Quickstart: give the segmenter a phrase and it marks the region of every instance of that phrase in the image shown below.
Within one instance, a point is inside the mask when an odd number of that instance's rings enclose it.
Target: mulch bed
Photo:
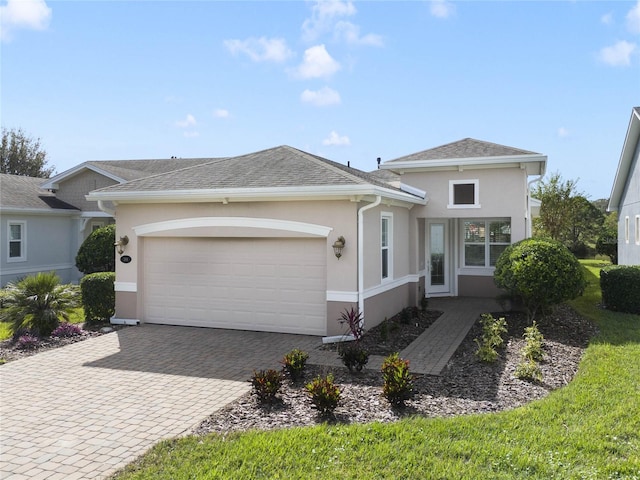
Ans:
[[[514,377],[514,371],[521,360],[520,351],[524,345],[523,330],[528,325],[524,314],[496,312],[494,316],[504,316],[509,324],[506,344],[497,362],[489,364],[481,362],[475,355],[477,345],[473,340],[481,334],[481,325],[477,321],[440,376],[418,375],[415,380],[414,397],[402,408],[393,407],[382,395],[382,378],[379,371],[366,370],[352,374],[345,368],[308,365],[304,379],[296,383],[286,381],[276,402],[270,405],[260,405],[253,394],[249,393],[210,416],[194,429],[195,434],[222,433],[254,429],[264,430],[313,425],[326,422],[340,424],[395,421],[408,416],[442,417],[509,410],[546,396],[551,391],[569,383],[576,373],[580,360],[589,340],[596,332],[595,326],[564,305],[556,308],[552,315],[538,321],[539,328],[544,336],[544,359],[540,364],[543,376],[542,382],[523,381]],[[340,403],[331,418],[320,417],[314,410],[303,385],[316,376],[332,373],[341,391]],[[382,354],[402,350],[401,341],[387,340],[388,346]],[[398,322],[398,330],[404,326],[413,330],[416,322],[405,325]],[[367,345],[378,341],[367,339],[368,332],[361,342]],[[410,334],[400,333],[397,338],[405,337],[403,345]]]

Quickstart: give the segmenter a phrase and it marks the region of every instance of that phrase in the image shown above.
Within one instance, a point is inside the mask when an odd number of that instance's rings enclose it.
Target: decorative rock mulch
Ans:
[[[584,350],[596,330],[592,324],[578,315],[570,307],[562,305],[552,315],[537,322],[544,337],[544,359],[540,365],[543,376],[542,382],[530,382],[517,379],[512,375],[521,359],[520,351],[524,345],[522,334],[527,323],[524,315],[517,313],[494,313],[495,317],[502,316],[507,318],[509,332],[505,346],[497,363],[485,364],[475,357],[477,346],[473,340],[481,334],[479,322],[474,325],[443,372],[441,376],[416,376],[414,396],[403,408],[393,408],[382,395],[382,380],[380,372],[368,370],[352,375],[343,367],[327,367],[308,365],[304,380],[295,384],[285,381],[277,402],[271,405],[260,405],[251,393],[216,412],[194,429],[195,434],[223,433],[253,429],[265,430],[298,426],[307,426],[327,422],[343,424],[373,422],[391,422],[407,416],[445,417],[467,414],[502,411],[519,407],[533,400],[543,398],[551,391],[569,383],[575,374]],[[341,390],[341,399],[332,419],[321,418],[313,408],[303,385],[315,376],[332,373]]]

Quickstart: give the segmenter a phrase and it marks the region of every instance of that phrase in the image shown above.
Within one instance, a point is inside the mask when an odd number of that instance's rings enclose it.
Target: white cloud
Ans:
[[[324,45],[319,45],[306,49],[302,63],[294,70],[294,75],[302,79],[329,77],[335,73],[341,68],[339,63],[330,56]]]
[[[559,129],[558,127],[557,133],[558,137],[563,138],[569,137],[570,133],[565,127],[560,127]]]
[[[192,114],[188,114],[184,120],[180,120],[175,122],[175,126],[181,128],[186,128],[191,127],[197,125],[197,122],[195,118]]]
[[[301,101],[304,103],[308,103],[319,107],[341,104],[341,98],[338,92],[326,86],[316,91],[305,89],[301,95]]]
[[[629,31],[633,34],[640,34],[640,0],[638,0],[635,6],[627,13],[626,18],[627,27]]]
[[[18,29],[45,30],[49,25],[52,15],[51,8],[47,6],[44,0],[8,0],[6,5],[0,6],[0,39],[7,41],[11,40],[13,31]]]
[[[346,146],[350,145],[350,140],[348,136],[344,136],[339,135],[336,131],[331,131],[328,137],[322,141],[323,145],[332,146]]]
[[[434,17],[441,18],[447,18],[451,16],[455,13],[455,6],[453,3],[446,0],[433,0],[430,4],[430,12]]]
[[[610,25],[613,24],[613,15],[610,11],[609,13],[602,15],[600,20],[602,21],[600,22],[606,25]]]
[[[356,14],[356,9],[351,1],[331,0],[318,0],[312,8],[312,14],[311,18],[304,21],[302,28],[303,36],[306,41],[314,41],[321,35],[332,30],[334,22],[336,18],[346,17]]]
[[[347,21],[340,21],[335,25],[334,32],[336,39],[342,39],[347,43],[353,45],[378,46],[383,46],[383,40],[381,36],[376,34],[368,34],[361,36],[359,26]]]
[[[225,118],[229,117],[230,114],[228,110],[220,108],[218,109],[217,109],[213,112],[213,116],[217,118]]]
[[[285,61],[294,54],[288,47],[285,40],[280,38],[268,38],[264,37],[256,38],[251,37],[245,40],[232,39],[223,41],[225,46],[233,55],[243,54],[247,55],[250,59],[256,62],[270,61],[272,62],[281,63]]]
[[[638,45],[622,40],[624,41],[619,41],[615,44],[611,46],[602,48],[599,53],[599,59],[604,63],[611,66],[629,66],[631,63],[631,57]]]

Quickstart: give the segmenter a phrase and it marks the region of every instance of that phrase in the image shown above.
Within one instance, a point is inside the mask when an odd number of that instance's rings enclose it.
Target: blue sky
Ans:
[[[1,2],[1,124],[6,128],[20,127],[41,141],[58,173],[87,160],[184,157],[218,157],[244,154],[284,144],[365,170],[375,169],[377,156],[387,160],[469,137],[547,154],[549,172],[558,172],[566,179],[579,179],[578,188],[593,200],[609,196],[632,108],[640,105],[640,1],[572,1],[506,2],[394,1],[356,2],[266,1],[250,2],[194,1],[65,1],[11,0]]]

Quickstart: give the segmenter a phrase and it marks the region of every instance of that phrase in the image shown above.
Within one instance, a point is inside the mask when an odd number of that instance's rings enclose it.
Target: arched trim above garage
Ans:
[[[220,229],[218,233],[222,236],[245,236],[248,230],[259,229],[262,233],[255,236],[261,236],[269,231],[283,233],[287,236],[314,237],[327,237],[333,228],[321,225],[277,219],[269,218],[235,217],[194,217],[151,223],[137,226],[133,228],[136,235],[141,237],[150,236],[172,236],[172,232],[177,236],[183,236],[186,230],[190,230],[193,234],[195,229],[204,231],[214,228]]]

